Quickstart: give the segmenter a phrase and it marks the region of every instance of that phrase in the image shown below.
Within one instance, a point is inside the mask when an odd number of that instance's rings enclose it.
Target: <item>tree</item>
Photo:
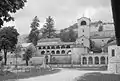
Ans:
[[[102,51],[102,49],[96,46],[95,47],[95,42],[91,40],[90,41],[90,51],[93,51],[95,53],[101,53]]]
[[[63,33],[61,30],[60,36],[61,40],[65,42],[75,42],[77,38],[77,34],[71,29],[67,32],[63,31]]]
[[[22,50],[21,48],[23,47],[19,44],[17,44],[14,51],[16,59],[17,57],[21,57],[21,54],[20,54]]]
[[[13,20],[15,19],[11,16],[11,13],[16,13],[16,11],[22,9],[24,7],[26,0],[0,0],[0,28],[1,28],[5,20],[7,22]]]
[[[93,49],[95,46],[95,42],[90,39],[90,50],[94,50]]]
[[[31,46],[30,44],[29,48],[28,46],[25,52],[25,54],[23,54],[23,60],[27,61],[26,62],[27,67],[28,65],[28,60],[29,62],[30,58],[32,58],[32,57],[36,51],[36,49],[33,45]]]
[[[37,43],[38,39],[39,41],[39,32],[38,28],[39,26],[39,22],[40,22],[37,16],[35,16],[34,20],[33,18],[33,23],[32,21],[30,28],[31,26],[31,30],[30,33],[28,37],[29,41],[32,42],[36,47]]]
[[[54,21],[52,17],[50,15],[47,19],[46,17],[46,22],[44,26],[43,25],[43,29],[42,34],[44,38],[54,38],[56,34],[55,32],[56,30],[54,28]]]
[[[0,32],[0,50],[1,48],[4,52],[4,54],[5,66],[7,62],[7,52],[12,51],[14,51],[15,47],[15,46],[17,43],[18,39],[17,38],[19,34],[16,29],[13,28],[15,27],[5,27],[1,29]]]

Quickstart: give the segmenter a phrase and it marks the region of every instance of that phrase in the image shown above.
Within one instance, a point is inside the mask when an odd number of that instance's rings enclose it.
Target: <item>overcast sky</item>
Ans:
[[[110,0],[27,0],[26,7],[25,5],[24,9],[20,10],[15,14],[14,13],[15,21],[16,22],[10,22],[6,25],[10,25],[14,24],[18,30],[19,33],[22,34],[28,34],[30,31],[30,25],[32,21],[32,20],[35,16],[39,16],[38,17],[40,21],[40,26],[42,27],[43,23],[44,25],[45,19],[46,17],[51,16],[54,18],[55,22],[55,27],[57,30],[69,27],[71,25],[77,22],[77,18],[78,19],[83,16],[91,18],[92,21],[98,20],[102,20],[106,22],[108,22],[112,20],[112,18],[111,5]]]

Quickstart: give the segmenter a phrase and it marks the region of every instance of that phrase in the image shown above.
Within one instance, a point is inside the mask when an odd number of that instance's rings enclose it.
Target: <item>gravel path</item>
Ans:
[[[45,76],[37,76],[37,77],[28,78],[28,79],[19,79],[19,81],[74,81],[74,79],[76,77],[84,75],[85,73],[91,73],[91,72],[95,72],[95,71],[79,71],[79,70],[73,70],[73,69],[61,69],[61,71],[59,73],[56,73],[56,74],[45,75]],[[104,73],[108,73],[106,71],[103,71]],[[96,71],[96,72],[99,72],[99,71]],[[101,71],[102,72],[102,71]]]

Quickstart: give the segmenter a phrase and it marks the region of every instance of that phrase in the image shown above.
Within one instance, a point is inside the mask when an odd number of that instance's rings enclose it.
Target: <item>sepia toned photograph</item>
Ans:
[[[120,81],[120,4],[119,0],[0,0],[0,81]]]

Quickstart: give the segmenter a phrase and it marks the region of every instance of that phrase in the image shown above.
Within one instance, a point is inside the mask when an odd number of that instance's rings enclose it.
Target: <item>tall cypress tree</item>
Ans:
[[[40,22],[37,16],[35,16],[34,20],[33,18],[33,23],[32,21],[30,28],[31,26],[31,30],[30,33],[28,37],[30,42],[32,42],[36,47],[37,43],[39,34],[38,26],[39,28],[39,22]]]
[[[50,15],[47,19],[46,17],[46,22],[44,26],[43,25],[43,29],[42,33],[44,38],[54,38],[56,34],[55,32],[56,30],[54,28],[54,21],[52,17]]]

